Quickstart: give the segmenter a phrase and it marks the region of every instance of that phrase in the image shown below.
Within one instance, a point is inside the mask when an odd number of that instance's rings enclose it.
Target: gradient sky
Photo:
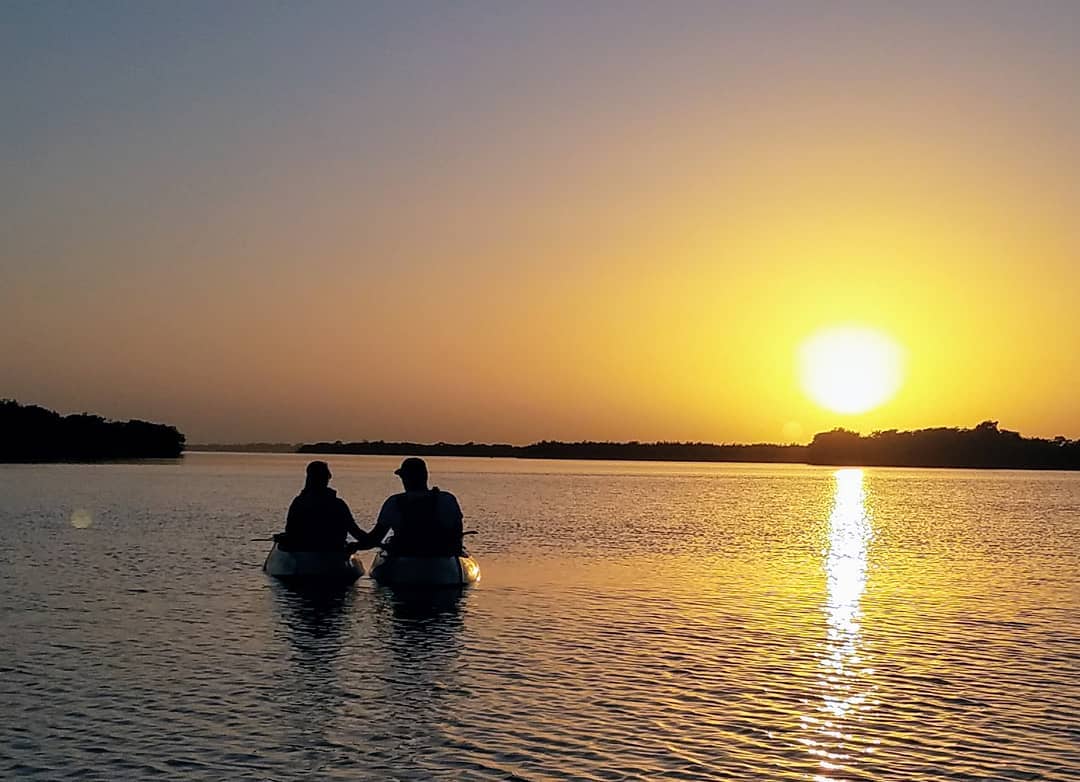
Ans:
[[[431,3],[60,3],[7,1],[0,10],[0,395],[54,408],[173,422],[193,441],[376,439],[526,441],[543,438],[781,440],[841,425],[862,429],[966,425],[991,417],[1027,434],[1080,436],[1080,2]],[[908,353],[906,382],[894,400],[865,415],[837,416],[805,398],[794,375],[797,345],[818,327],[860,323],[889,333]]]

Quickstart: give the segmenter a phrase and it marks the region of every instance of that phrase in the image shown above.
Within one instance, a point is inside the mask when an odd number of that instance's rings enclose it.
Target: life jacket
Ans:
[[[400,520],[389,543],[392,554],[398,556],[456,556],[461,553],[462,539],[461,530],[444,523],[439,514],[440,490],[436,487],[423,494],[402,494],[397,496],[395,501],[400,515]]]

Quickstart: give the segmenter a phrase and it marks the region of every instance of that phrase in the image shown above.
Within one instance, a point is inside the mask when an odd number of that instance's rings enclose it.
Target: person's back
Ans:
[[[307,469],[307,480],[305,486],[291,504],[287,516],[284,544],[288,549],[295,551],[334,551],[343,550],[350,531],[359,541],[364,534],[356,524],[346,503],[327,485],[331,477],[328,466],[323,462],[312,462]]]
[[[387,504],[392,503],[394,512],[387,513],[387,519],[393,534],[386,548],[393,554],[401,556],[456,556],[462,554],[462,515],[455,496],[436,487],[429,490],[403,492],[388,499]]]
[[[463,532],[461,508],[453,494],[436,488],[427,489],[427,465],[419,458],[411,457],[404,460],[396,474],[401,478],[405,491],[391,496],[384,503],[380,511],[375,528],[369,534],[368,544],[374,546],[382,543],[386,535],[393,532],[383,546],[393,556],[457,556],[465,553],[462,544]]]

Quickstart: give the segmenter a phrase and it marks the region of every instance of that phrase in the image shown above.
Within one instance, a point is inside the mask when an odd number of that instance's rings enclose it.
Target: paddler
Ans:
[[[332,476],[328,464],[323,461],[313,461],[307,465],[305,486],[292,502],[288,511],[285,534],[275,537],[280,547],[288,551],[336,551],[355,550],[365,547],[358,543],[346,545],[349,533],[358,541],[366,541],[367,536],[357,525],[347,504],[328,485]]]
[[[367,534],[364,547],[369,548],[382,545],[392,556],[459,556],[465,554],[462,543],[463,533],[462,512],[455,496],[436,487],[428,488],[428,469],[423,459],[416,457],[405,458],[395,473],[401,480],[404,491],[391,496],[383,503],[374,528]]]

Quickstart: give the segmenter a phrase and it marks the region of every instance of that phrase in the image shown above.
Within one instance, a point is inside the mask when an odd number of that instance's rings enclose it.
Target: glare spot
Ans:
[[[92,514],[87,509],[75,509],[71,516],[70,522],[73,527],[79,529],[85,529],[91,527],[93,522]]]

